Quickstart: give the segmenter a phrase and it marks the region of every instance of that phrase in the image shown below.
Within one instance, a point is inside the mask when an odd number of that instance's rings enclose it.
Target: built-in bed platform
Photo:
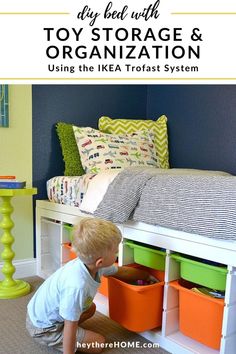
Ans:
[[[165,279],[162,324],[161,328],[154,330],[141,333],[144,337],[154,342],[158,342],[161,347],[174,354],[188,354],[192,353],[205,354],[232,354],[236,352],[236,242],[232,241],[215,239],[157,226],[150,225],[140,222],[127,221],[126,223],[117,225],[121,230],[123,237],[123,241],[120,246],[119,255],[119,265],[129,264],[134,262],[134,256],[132,250],[126,244],[126,240],[140,242],[147,246],[155,246],[166,250],[165,265]],[[178,291],[170,285],[171,282],[180,278],[180,265],[170,256],[176,252],[201,258],[205,260],[221,263],[227,266],[227,271],[225,295],[225,303],[223,315],[223,320],[221,332],[222,336],[221,341],[220,350],[215,350],[198,342],[182,334],[179,330],[179,324]],[[68,229],[64,226],[76,224],[81,218],[89,216],[75,207],[58,204],[47,201],[38,200],[36,211],[37,269],[38,275],[45,278],[68,260],[62,244],[69,241]],[[108,316],[107,298],[99,293],[96,298],[97,309]]]

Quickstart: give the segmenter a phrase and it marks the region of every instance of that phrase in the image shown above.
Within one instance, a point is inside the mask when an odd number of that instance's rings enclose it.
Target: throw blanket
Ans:
[[[134,220],[196,234],[208,237],[222,239],[236,240],[236,177],[230,175],[226,173],[207,171],[173,169],[167,170],[151,168],[150,169],[134,168],[128,168],[121,172],[113,181],[109,186],[105,195],[94,214],[95,216],[110,220],[116,223],[122,223],[126,221],[130,218]]]

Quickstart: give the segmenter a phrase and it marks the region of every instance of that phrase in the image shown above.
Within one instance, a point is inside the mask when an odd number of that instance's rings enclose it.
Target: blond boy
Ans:
[[[74,228],[73,247],[79,257],[69,262],[59,269],[46,280],[40,287],[29,302],[26,322],[26,326],[30,334],[37,342],[54,348],[66,354],[72,354],[77,351],[91,353],[100,353],[104,347],[105,339],[102,335],[93,331],[83,329],[80,325],[94,314],[96,309],[93,299],[100,284],[100,278],[103,274],[107,276],[112,275],[120,279],[132,281],[139,279],[148,279],[149,276],[147,272],[128,267],[118,267],[114,265],[117,257],[119,242],[120,244],[122,238],[121,233],[117,227],[111,222],[99,219],[91,218],[85,218]]]

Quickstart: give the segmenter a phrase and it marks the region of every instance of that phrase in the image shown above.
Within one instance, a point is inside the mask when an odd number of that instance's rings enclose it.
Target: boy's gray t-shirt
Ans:
[[[117,272],[117,266],[112,266],[100,269],[97,274],[96,279],[93,279],[85,265],[77,257],[63,266],[50,276],[40,287],[30,301],[28,305],[28,314],[34,326],[41,328],[46,328],[51,326],[56,322],[62,322],[65,320],[78,321],[83,311],[87,310],[92,303],[95,295],[100,284],[100,277],[103,275],[110,275]]]

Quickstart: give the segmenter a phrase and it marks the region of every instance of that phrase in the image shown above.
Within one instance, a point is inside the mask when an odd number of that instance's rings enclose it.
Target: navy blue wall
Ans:
[[[148,85],[147,98],[147,117],[158,116],[162,114],[166,114],[168,118],[170,162],[172,167],[196,168],[218,170],[223,170],[236,174],[236,85]]]
[[[33,85],[33,185],[38,188],[37,199],[46,199],[46,180],[57,175],[63,175],[64,167],[61,151],[55,128],[55,122],[62,121],[77,124],[81,126],[88,126],[97,127],[98,118],[103,115],[120,118],[145,118],[146,114],[147,88],[145,85]]]

